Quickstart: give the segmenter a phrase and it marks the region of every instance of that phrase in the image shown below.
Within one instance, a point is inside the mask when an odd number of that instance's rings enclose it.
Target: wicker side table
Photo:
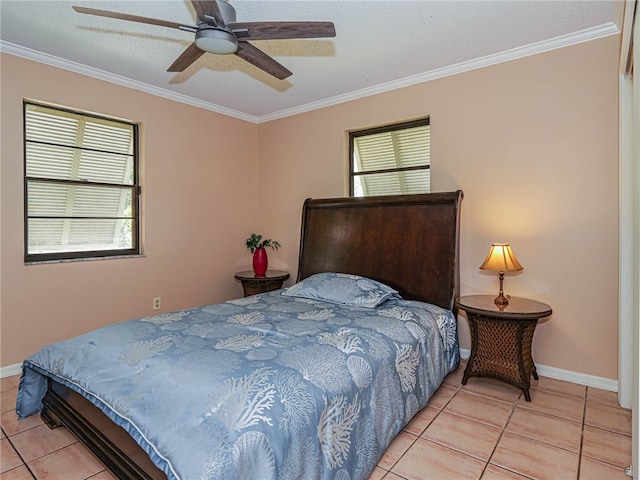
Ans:
[[[245,271],[236,273],[234,277],[241,282],[243,288],[244,296],[248,296],[275,290],[282,288],[283,282],[289,278],[289,273],[284,271],[267,270],[266,275],[258,276],[252,271]]]
[[[502,308],[494,304],[492,295],[475,295],[460,297],[456,302],[458,307],[466,312],[470,328],[472,345],[471,352],[461,384],[465,384],[470,376],[491,376],[516,386],[524,392],[525,400],[530,401],[530,378],[538,379],[536,368],[531,355],[531,348],[534,332],[539,319],[551,315],[552,311],[550,306],[541,302],[511,296],[509,305]]]

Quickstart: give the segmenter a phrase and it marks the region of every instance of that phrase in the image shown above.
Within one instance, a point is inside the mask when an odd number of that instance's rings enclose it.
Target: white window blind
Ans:
[[[430,127],[428,118],[421,120],[350,133],[351,155],[351,184],[352,196],[366,196],[424,193],[430,192]]]
[[[25,239],[26,261],[38,260],[117,255],[128,253],[138,253],[138,233],[137,136],[137,126],[131,123],[25,102],[24,116],[25,132]]]

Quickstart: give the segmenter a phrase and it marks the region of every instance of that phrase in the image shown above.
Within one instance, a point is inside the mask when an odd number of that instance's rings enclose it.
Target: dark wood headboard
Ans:
[[[453,311],[455,298],[459,295],[459,250],[460,206],[463,195],[462,190],[454,192],[412,195],[357,198],[307,199],[303,206],[301,239],[298,272],[298,281],[316,273],[335,272],[356,274],[380,281],[398,290],[403,298],[428,302]]]

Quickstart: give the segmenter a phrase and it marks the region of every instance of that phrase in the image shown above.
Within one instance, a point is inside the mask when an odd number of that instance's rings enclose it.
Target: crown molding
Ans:
[[[620,30],[614,22],[609,23],[565,35],[515,48],[501,52],[415,75],[329,98],[321,101],[309,103],[301,106],[258,117],[260,123],[278,119],[378,94],[478,69],[554,50],[620,33]]]
[[[260,116],[251,115],[217,105],[101,70],[30,49],[8,42],[0,41],[0,51],[71,71],[179,102],[249,122],[259,124],[359,99],[418,84],[546,52],[620,33],[618,26],[613,22],[600,25],[565,35],[515,48],[509,50],[400,79],[318,101]]]
[[[0,41],[0,51],[31,60],[91,77],[165,98],[228,116],[254,123],[258,123],[258,117],[240,112],[194,98],[145,83],[68,60],[41,52],[8,42]]]

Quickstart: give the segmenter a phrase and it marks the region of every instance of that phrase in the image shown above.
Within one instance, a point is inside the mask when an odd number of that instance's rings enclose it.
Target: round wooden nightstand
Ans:
[[[242,284],[244,296],[248,296],[275,290],[282,288],[283,282],[289,278],[290,274],[284,271],[271,270],[267,270],[265,275],[257,276],[253,270],[249,271],[238,272],[234,275],[235,279],[239,280]]]
[[[511,297],[507,307],[496,307],[493,295],[473,295],[457,298],[456,305],[467,313],[471,335],[471,353],[461,383],[466,384],[468,378],[474,376],[490,376],[503,380],[523,390],[526,401],[530,401],[530,377],[539,378],[531,354],[531,348],[534,332],[539,319],[551,315],[552,311],[551,307],[544,303],[524,298]]]

